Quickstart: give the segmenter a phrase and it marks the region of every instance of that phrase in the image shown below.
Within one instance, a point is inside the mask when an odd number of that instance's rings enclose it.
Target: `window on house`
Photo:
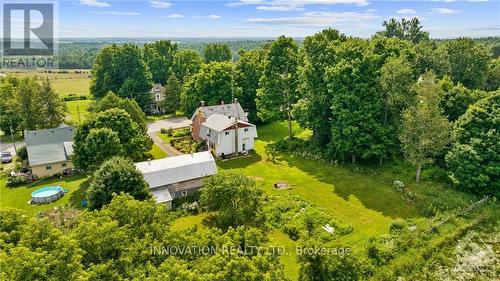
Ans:
[[[245,127],[244,132],[248,132],[248,128],[246,128]]]
[[[66,163],[62,163],[62,167],[66,167]]]
[[[47,167],[46,165],[46,170],[51,170],[52,167],[49,165]]]
[[[158,101],[160,99],[160,95],[158,95],[156,97]]]
[[[225,135],[229,135],[229,132],[225,132]]]
[[[183,197],[187,196],[187,194],[188,196],[187,191],[182,191],[181,194]]]

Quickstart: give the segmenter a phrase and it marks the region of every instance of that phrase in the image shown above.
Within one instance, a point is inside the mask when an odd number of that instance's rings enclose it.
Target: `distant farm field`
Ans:
[[[56,72],[49,72],[45,70],[27,70],[23,71],[6,71],[7,74],[13,75],[19,77],[26,77],[30,76],[47,77],[51,80],[52,86],[56,93],[63,97],[73,94],[79,96],[84,95],[89,98],[86,100],[65,101],[67,108],[66,120],[70,123],[75,125],[80,124],[85,120],[88,113],[88,108],[91,102],[91,97],[89,92],[90,76],[90,70],[56,70]]]
[[[90,70],[66,70],[55,73],[49,73],[44,70],[28,70],[24,71],[7,71],[5,72],[20,77],[33,76],[44,77],[48,77],[52,81],[52,85],[55,91],[62,96],[66,96],[70,94],[83,95],[89,95]]]

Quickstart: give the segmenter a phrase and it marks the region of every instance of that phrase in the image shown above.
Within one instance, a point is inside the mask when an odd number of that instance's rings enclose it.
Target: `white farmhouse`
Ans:
[[[214,150],[217,156],[222,157],[239,153],[245,153],[254,148],[254,140],[257,136],[256,126],[250,123],[238,119],[234,117],[230,117],[220,114],[212,114],[201,126],[199,136],[206,141],[208,147]]]
[[[215,160],[209,151],[202,152],[171,157],[161,159],[135,163],[136,168],[142,173],[146,181],[149,185],[152,194],[158,203],[165,203],[171,210],[173,199],[187,196],[199,190],[202,185],[202,177],[218,174]]]

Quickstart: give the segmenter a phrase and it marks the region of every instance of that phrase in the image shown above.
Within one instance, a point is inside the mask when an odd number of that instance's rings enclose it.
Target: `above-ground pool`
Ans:
[[[36,190],[31,193],[32,200],[31,198],[31,203],[38,204],[49,203],[54,201],[60,198],[64,195],[64,191],[61,186],[47,186]]]

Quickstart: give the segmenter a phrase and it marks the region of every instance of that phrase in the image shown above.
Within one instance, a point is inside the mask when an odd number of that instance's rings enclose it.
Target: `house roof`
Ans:
[[[218,132],[220,132],[235,124],[235,119],[219,114],[213,114],[203,123],[201,124],[204,126],[214,130]],[[255,126],[254,125],[244,121],[240,120],[238,120],[238,124],[243,124],[251,126]]]
[[[210,152],[206,151],[197,153],[165,158],[161,159],[135,163],[137,169],[143,174],[146,181],[152,189],[162,186],[185,181],[200,178],[205,176],[217,174],[217,169],[215,161]]]
[[[159,93],[163,91],[164,89],[164,87],[160,84],[153,84],[152,89],[151,87],[150,93]]]
[[[25,141],[28,154],[28,160],[31,166],[41,165],[66,161],[73,155],[73,128],[66,125],[57,128],[29,131],[25,131]]]
[[[233,117],[238,117],[238,119],[243,121],[248,122],[248,119],[246,113],[243,109],[239,103],[231,103],[229,104],[225,104],[199,107],[192,116],[191,119],[192,121],[196,115],[201,111],[205,118],[207,119],[214,114],[218,114]]]

